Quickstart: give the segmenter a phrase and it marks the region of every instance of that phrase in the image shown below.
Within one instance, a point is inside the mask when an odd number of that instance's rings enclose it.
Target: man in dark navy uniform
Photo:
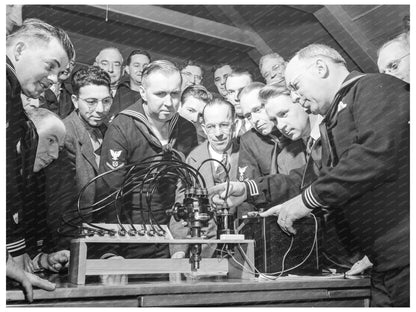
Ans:
[[[292,97],[310,112],[324,116],[320,129],[322,148],[322,167],[318,176],[301,194],[282,204],[269,209],[264,215],[274,214],[278,216],[278,223],[283,230],[294,235],[293,222],[304,217],[316,208],[326,208],[343,213],[351,232],[357,239],[361,250],[374,265],[371,274],[372,285],[371,306],[410,306],[410,248],[409,243],[410,173],[409,84],[389,75],[377,74],[364,74],[347,71],[345,59],[335,50],[322,44],[312,44],[298,52],[288,64],[285,72],[286,82],[292,93]],[[253,194],[245,188],[231,188],[229,200],[237,204]],[[271,200],[278,195],[271,184]],[[213,196],[214,202],[222,203],[221,198]],[[223,192],[220,197],[224,198]]]

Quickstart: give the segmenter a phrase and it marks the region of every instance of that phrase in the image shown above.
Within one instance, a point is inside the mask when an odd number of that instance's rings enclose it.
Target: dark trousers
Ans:
[[[370,303],[371,307],[410,307],[410,267],[408,264],[407,266],[396,269],[383,272],[378,272],[373,269],[371,273],[371,301]]]

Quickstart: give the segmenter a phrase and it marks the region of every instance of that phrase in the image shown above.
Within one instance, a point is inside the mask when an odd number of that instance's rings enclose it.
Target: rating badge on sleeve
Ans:
[[[121,150],[117,151],[118,150],[111,150],[110,148],[110,152],[112,160],[111,164],[108,162],[106,162],[106,164],[109,168],[114,169],[119,168],[117,167],[121,167],[125,164],[121,163],[120,164],[119,158],[122,152]]]

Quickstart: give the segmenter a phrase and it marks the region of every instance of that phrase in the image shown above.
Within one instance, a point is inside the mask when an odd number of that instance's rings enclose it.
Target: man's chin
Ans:
[[[100,119],[102,120],[91,120],[89,121],[89,125],[93,127],[97,127],[101,125],[103,123],[104,119]]]

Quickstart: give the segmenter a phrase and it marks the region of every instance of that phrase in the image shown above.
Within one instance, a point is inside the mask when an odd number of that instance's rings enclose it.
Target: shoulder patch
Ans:
[[[122,167],[125,164],[121,162],[120,163],[119,158],[122,152],[122,150],[114,150],[110,149],[110,152],[112,160],[111,164],[108,162],[106,162],[106,164],[110,169],[114,169]]]
[[[248,166],[244,166],[246,167],[238,167],[239,175],[239,181],[244,182],[242,181],[246,180],[245,173]]]

